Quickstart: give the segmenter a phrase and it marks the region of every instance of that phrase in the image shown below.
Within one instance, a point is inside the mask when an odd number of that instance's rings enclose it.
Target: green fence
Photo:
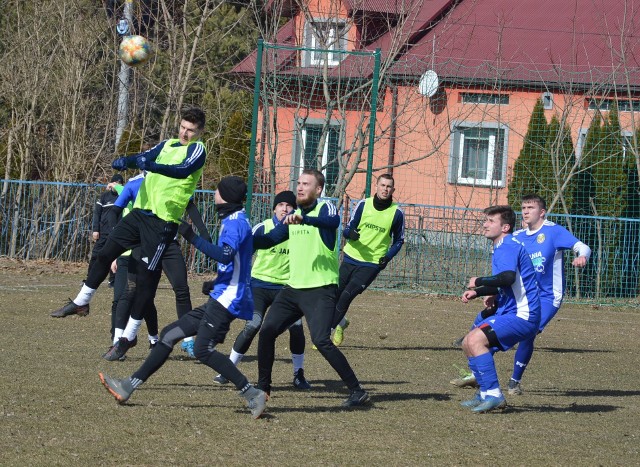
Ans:
[[[390,291],[455,295],[460,294],[469,276],[488,273],[490,269],[490,245],[480,232],[483,216],[481,210],[455,207],[403,204],[402,208],[406,216],[405,244],[400,253],[379,276],[373,284],[374,288]],[[4,191],[0,201],[0,256],[26,260],[53,259],[67,261],[88,261],[91,245],[91,221],[94,204],[104,186],[94,185],[3,180]],[[640,220],[632,219],[583,216],[549,215],[550,220],[566,226],[593,249],[592,258],[587,267],[575,273],[570,264],[572,253],[567,254],[568,301],[598,304],[638,304],[638,283],[640,259]],[[211,233],[217,232],[218,222],[213,209],[213,191],[196,191],[195,200]],[[190,272],[209,273],[214,267],[214,262],[188,245],[182,245]],[[272,195],[254,193],[251,221],[255,224],[271,216]],[[349,212],[340,211],[344,223],[349,217]],[[356,203],[351,203],[347,209],[352,209]]]

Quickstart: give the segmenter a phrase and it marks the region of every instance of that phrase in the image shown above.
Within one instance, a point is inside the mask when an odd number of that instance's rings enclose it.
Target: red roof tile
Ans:
[[[393,41],[399,40],[408,45],[404,55],[397,60],[390,70],[397,75],[419,76],[428,68],[434,68],[441,78],[474,81],[483,81],[499,79],[506,81],[591,83],[605,79],[622,81],[625,77],[621,72],[619,79],[610,77],[618,70],[636,69],[631,81],[640,86],[640,26],[640,3],[602,0],[575,0],[571,2],[555,0],[434,0],[424,0],[421,6],[410,11],[401,31],[383,35],[364,49],[370,51],[380,48],[384,59]],[[348,56],[332,73],[343,76],[355,75],[369,76],[373,68],[373,59],[362,66],[362,57]],[[357,9],[359,3],[367,8],[388,11],[404,1],[364,0],[343,0],[348,8]],[[253,72],[255,68],[255,51],[235,68],[233,72]],[[282,36],[293,37],[293,25],[290,21],[277,35],[280,44]],[[282,54],[277,63],[292,59]],[[623,54],[621,50],[621,36],[625,38]]]
[[[295,45],[295,34],[294,21],[290,20],[279,30],[276,36],[276,43],[280,45],[287,45],[291,46]],[[252,52],[230,71],[232,73],[251,74],[255,74],[256,68],[257,49]],[[263,64],[270,69],[278,69],[295,58],[295,50],[281,49],[278,54],[273,54],[274,59]]]
[[[626,67],[638,68],[640,36],[636,25],[640,4],[629,2],[611,2],[603,0],[575,0],[571,2],[552,0],[519,1],[505,0],[464,1],[407,52],[415,57],[430,58],[435,49],[434,69],[442,76],[472,79],[499,79],[518,81],[555,81],[590,82],[611,74],[621,67],[621,32],[625,31],[627,39]],[[409,60],[401,60],[393,68],[396,73],[420,74],[426,70],[413,69]],[[635,81],[639,84],[640,77],[636,71]]]
[[[342,0],[345,6],[349,12],[360,11],[394,14],[401,14],[410,10],[412,6],[415,2],[411,0]]]

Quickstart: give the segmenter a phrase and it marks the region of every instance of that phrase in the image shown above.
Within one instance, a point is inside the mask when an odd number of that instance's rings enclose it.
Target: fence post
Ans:
[[[365,197],[369,197],[371,193],[371,188],[373,164],[374,144],[377,107],[377,102],[379,78],[379,72],[381,61],[381,49],[377,48],[374,55],[375,59],[374,64],[372,88],[371,113],[369,124],[369,140],[366,177]]]
[[[252,198],[255,166],[255,157],[257,142],[257,130],[260,90],[262,58],[264,43],[263,39],[259,39],[258,44],[256,66],[256,72],[254,84],[253,109],[252,113],[251,140],[249,153],[248,184],[246,208],[247,216],[251,217]]]

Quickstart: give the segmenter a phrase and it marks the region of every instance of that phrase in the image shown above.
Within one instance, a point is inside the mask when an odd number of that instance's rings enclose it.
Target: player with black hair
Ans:
[[[253,250],[251,228],[242,204],[248,187],[240,177],[230,176],[222,179],[218,185],[215,195],[216,210],[222,222],[216,246],[196,235],[189,224],[181,223],[180,232],[186,240],[218,263],[217,277],[212,286],[207,303],[191,311],[163,329],[159,341],[140,368],[129,377],[118,380],[102,373],[98,374],[104,386],[120,403],[126,402],[137,388],[162,367],[178,342],[188,336],[196,336],[194,350],[196,357],[203,363],[221,374],[235,385],[241,396],[246,400],[254,419],[260,417],[265,408],[267,398],[265,393],[251,385],[247,379],[225,355],[215,349],[224,340],[235,318],[250,319],[253,312],[253,301],[250,283],[251,262]]]
[[[333,339],[334,345],[341,345],[344,337],[344,331],[349,324],[346,314],[353,300],[367,288],[400,250],[404,242],[404,213],[394,201],[392,196],[395,190],[393,177],[389,174],[383,174],[377,179],[376,192],[373,196],[360,201],[354,210],[349,223],[342,232],[347,242],[343,249],[343,260],[340,266],[336,308],[333,326],[335,330]]]
[[[122,174],[116,173],[111,178],[106,190],[101,194],[94,207],[92,222],[92,239],[95,243],[92,250],[88,268],[89,272],[96,260],[97,255],[106,242],[109,234],[117,222],[113,218],[110,214],[115,202],[123,188],[124,180]],[[109,284],[113,285],[114,276],[112,273],[109,278]]]
[[[141,263],[145,266],[137,268],[135,297],[132,308],[131,318],[122,336],[132,345],[145,313],[152,305],[161,275],[161,260],[167,247],[175,238],[181,218],[201,176],[206,157],[206,150],[200,139],[206,122],[204,112],[196,107],[182,112],[178,138],[167,140],[140,154],[116,159],[111,165],[116,170],[137,167],[148,172],[141,186],[132,211],[118,223],[110,234],[106,243],[99,253],[85,283],[76,298],[52,313],[51,317],[63,317],[75,314],[86,314],[89,310],[89,304],[98,287],[108,275],[113,261],[126,251],[139,247]]]
[[[253,316],[238,335],[235,341],[229,358],[236,365],[242,360],[260,329],[266,312],[289,279],[289,254],[287,241],[268,249],[257,250],[251,273],[251,282],[254,305]],[[298,389],[310,389],[311,387],[304,374],[305,335],[301,319],[289,326],[290,345],[293,367],[293,385]],[[257,225],[253,228],[253,235],[262,235],[269,232],[282,223],[285,216],[297,208],[296,197],[292,191],[282,191],[276,195],[273,201],[273,216]],[[217,375],[213,380],[220,384],[225,384],[229,381],[221,375]]]
[[[522,197],[522,215],[526,228],[517,231],[512,235],[523,244],[532,261],[540,291],[541,313],[541,319],[537,334],[523,341],[519,344],[515,353],[513,372],[509,382],[508,391],[510,395],[518,395],[522,394],[521,380],[534,352],[534,342],[536,335],[542,332],[558,311],[562,303],[566,285],[564,271],[564,250],[572,249],[576,256],[572,262],[573,266],[579,268],[586,266],[592,250],[572,234],[566,228],[546,220],[546,201],[537,194],[529,194]]]
[[[254,235],[254,245],[255,249],[270,248],[288,240],[290,273],[286,286],[279,292],[266,317],[260,330],[258,347],[259,387],[269,395],[271,388],[271,377],[275,354],[276,338],[304,315],[307,322],[312,342],[341,378],[350,391],[350,395],[341,405],[347,409],[369,403],[369,395],[361,386],[346,358],[331,341],[331,329],[334,313],[338,278],[337,231],[340,221],[336,207],[331,203],[318,200],[324,188],[325,179],[322,173],[314,169],[307,169],[300,174],[297,184],[297,211],[286,216],[283,222],[265,235]]]
[[[496,305],[495,314],[487,317],[478,317],[473,328],[463,339],[462,348],[468,359],[469,368],[478,382],[479,390],[473,399],[461,403],[475,412],[485,412],[505,407],[506,401],[501,391],[493,357],[495,351],[505,351],[518,343],[535,336],[540,322],[540,302],[537,283],[532,263],[523,245],[511,235],[516,221],[515,213],[510,206],[493,206],[484,210],[486,218],[483,224],[483,235],[493,242],[492,276],[484,277],[471,277],[461,300],[466,303],[480,296],[496,296]]]

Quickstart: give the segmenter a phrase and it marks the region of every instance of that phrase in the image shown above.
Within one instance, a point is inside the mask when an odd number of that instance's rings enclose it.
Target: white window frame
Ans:
[[[588,132],[590,128],[580,128],[576,145],[575,149],[576,159],[580,161]],[[627,154],[627,149],[626,140],[632,141],[633,137],[633,132],[626,130],[621,130],[622,148],[622,156],[624,161]]]
[[[579,132],[578,133],[578,138],[576,143],[575,152],[576,158],[579,162],[582,156],[582,151],[585,144],[587,135],[589,129],[588,127],[586,128],[580,128]]]
[[[510,95],[502,93],[480,92],[462,92],[460,95],[462,104],[479,105],[496,105],[505,106],[510,104]]]
[[[505,125],[493,122],[484,122],[480,123],[466,122],[453,122],[451,133],[449,175],[449,182],[455,184],[498,188],[502,188],[506,186],[506,169],[507,159],[508,137],[509,128]],[[464,131],[472,129],[494,130],[495,134],[489,135],[489,139],[487,151],[487,164],[486,177],[481,179],[463,176],[463,164],[465,137]],[[499,168],[500,179],[494,181],[493,177],[496,167],[496,139],[499,131],[503,132],[502,154],[501,165]]]
[[[297,133],[300,135],[295,144],[292,165],[293,169],[291,181],[291,190],[295,192],[297,180],[301,173],[305,170],[304,163],[304,155],[307,142],[307,126],[319,126],[324,124],[323,119],[307,119],[305,122],[299,121],[296,126],[298,129]],[[329,141],[330,131],[324,135],[325,139],[323,147],[322,162],[323,169],[322,172],[325,176],[326,182],[321,196],[325,196],[326,187],[330,182],[327,175],[327,171],[329,159]],[[340,121],[332,119],[329,123],[330,128],[337,130],[338,134],[338,148],[336,156],[339,156],[344,142],[342,125]]]
[[[626,159],[628,150],[627,144],[628,142],[630,147],[633,143],[633,132],[626,130],[622,130],[621,134],[622,142],[622,153],[623,161],[627,160]]]
[[[337,66],[343,59],[345,54],[340,51],[347,51],[347,26],[346,21],[339,19],[326,19],[318,18],[307,22],[304,30],[306,47],[313,50],[307,50],[306,66],[322,66],[326,59],[329,66]],[[330,24],[329,35],[327,40],[327,44],[322,44],[318,36],[318,34],[314,33],[315,26],[320,24]],[[339,51],[337,52],[320,52],[317,50],[330,51]]]
[[[553,93],[549,92],[544,92],[541,97],[542,98],[543,106],[544,110],[551,110],[553,109],[554,99]]]

